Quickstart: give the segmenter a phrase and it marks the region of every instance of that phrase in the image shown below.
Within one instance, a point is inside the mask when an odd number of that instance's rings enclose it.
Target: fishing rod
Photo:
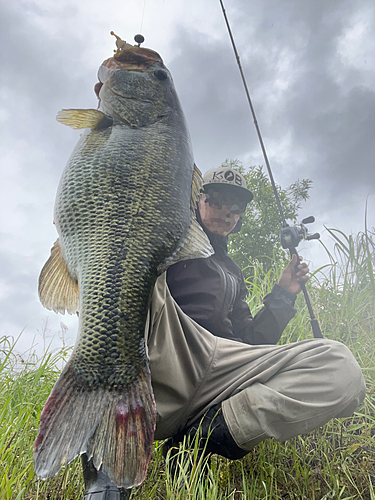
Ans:
[[[219,0],[221,5],[222,10],[236,59],[238,65],[248,101],[265,162],[268,172],[282,222],[282,228],[280,232],[280,241],[283,248],[289,250],[291,258],[295,254],[297,257],[297,263],[295,267],[297,273],[300,259],[296,248],[302,239],[308,240],[319,239],[320,237],[319,232],[312,235],[307,235],[307,229],[305,225],[314,222],[315,218],[312,216],[305,218],[299,226],[294,226],[290,227],[286,221],[284,213],[268,159],[260,130],[253,106],[243,70],[241,64],[240,59],[222,0]],[[309,313],[312,330],[315,338],[323,338],[323,336],[318,321],[315,316],[312,308],[310,299],[304,283],[300,283]]]

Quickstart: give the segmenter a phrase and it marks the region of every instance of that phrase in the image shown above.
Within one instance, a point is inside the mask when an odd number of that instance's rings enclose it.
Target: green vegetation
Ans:
[[[282,248],[279,241],[279,234],[281,227],[281,219],[272,187],[268,175],[264,170],[262,166],[245,168],[239,160],[226,160],[221,166],[234,168],[244,176],[248,187],[254,193],[254,199],[248,206],[243,216],[242,232],[230,236],[228,249],[231,256],[247,276],[251,271],[251,263],[255,259],[262,264],[264,269],[269,270],[275,261],[279,263],[284,261],[286,253]],[[312,181],[308,179],[302,179],[295,182],[285,189],[277,187],[284,214],[288,222],[297,223],[299,210],[302,202],[308,199]]]
[[[364,403],[352,417],[341,420],[334,419],[322,428],[284,443],[269,440],[258,445],[241,461],[230,461],[214,456],[206,474],[202,473],[205,465],[198,460],[196,446],[190,453],[181,449],[185,462],[191,460],[194,466],[191,476],[186,475],[186,466],[182,465],[175,479],[171,477],[168,458],[166,464],[161,453],[162,442],[156,443],[147,478],[140,488],[135,489],[132,498],[147,500],[198,499],[299,500],[303,499],[322,500],[375,500],[375,288],[374,278],[375,246],[374,234],[367,231],[356,236],[347,236],[336,230],[329,230],[337,248],[330,254],[332,261],[330,265],[316,273],[309,286],[314,308],[326,337],[344,342],[352,350],[363,370],[367,382],[368,393]],[[54,354],[46,353],[42,360],[21,360],[16,353],[17,344],[4,336],[0,343],[0,500],[15,500],[75,500],[81,498],[83,485],[79,460],[62,470],[55,478],[45,482],[36,482],[32,465],[32,447],[37,431],[39,417],[45,401],[61,370],[61,363],[69,356],[69,348]],[[250,307],[255,312],[261,305],[262,296],[270,290],[285,263],[276,263],[269,269],[256,261],[249,271]],[[299,295],[297,307],[298,313],[283,335],[282,343],[312,338],[309,321],[303,297]]]

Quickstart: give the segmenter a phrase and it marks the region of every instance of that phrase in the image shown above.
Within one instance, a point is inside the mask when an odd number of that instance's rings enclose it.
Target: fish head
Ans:
[[[180,108],[178,99],[171,75],[157,52],[136,46],[121,52],[103,62],[98,71],[98,82],[95,87],[95,91],[99,99],[99,109],[105,113],[110,115],[121,122],[136,128],[147,125],[166,118],[168,114]]]

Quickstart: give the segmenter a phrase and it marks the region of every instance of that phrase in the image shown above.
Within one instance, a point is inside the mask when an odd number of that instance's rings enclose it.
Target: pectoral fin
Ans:
[[[78,284],[72,277],[69,272],[67,265],[62,256],[58,239],[51,250],[51,255],[44,266],[40,274],[38,291],[40,300],[43,306],[50,310],[64,314],[66,310],[70,315],[79,311],[79,295]]]
[[[158,272],[161,274],[171,265],[183,260],[198,258],[206,258],[213,254],[214,251],[207,236],[198,222],[197,222],[195,214],[200,193],[203,183],[201,172],[195,164],[194,169],[192,183],[192,187],[190,207],[191,213],[191,222],[186,236],[174,254],[158,267]]]
[[[74,129],[83,129],[87,128],[96,129],[101,129],[109,127],[113,124],[113,118],[96,109],[64,109],[59,111],[56,117],[57,121]]]

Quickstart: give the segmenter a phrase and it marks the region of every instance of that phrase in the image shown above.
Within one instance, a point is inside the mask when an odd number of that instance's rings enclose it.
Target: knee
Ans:
[[[324,339],[323,342],[328,349],[327,354],[328,355],[327,362],[330,369],[329,371],[330,383],[334,384],[337,396],[352,402],[354,406],[353,410],[363,402],[366,394],[366,387],[362,371],[354,356],[348,347],[341,343],[336,341]]]

